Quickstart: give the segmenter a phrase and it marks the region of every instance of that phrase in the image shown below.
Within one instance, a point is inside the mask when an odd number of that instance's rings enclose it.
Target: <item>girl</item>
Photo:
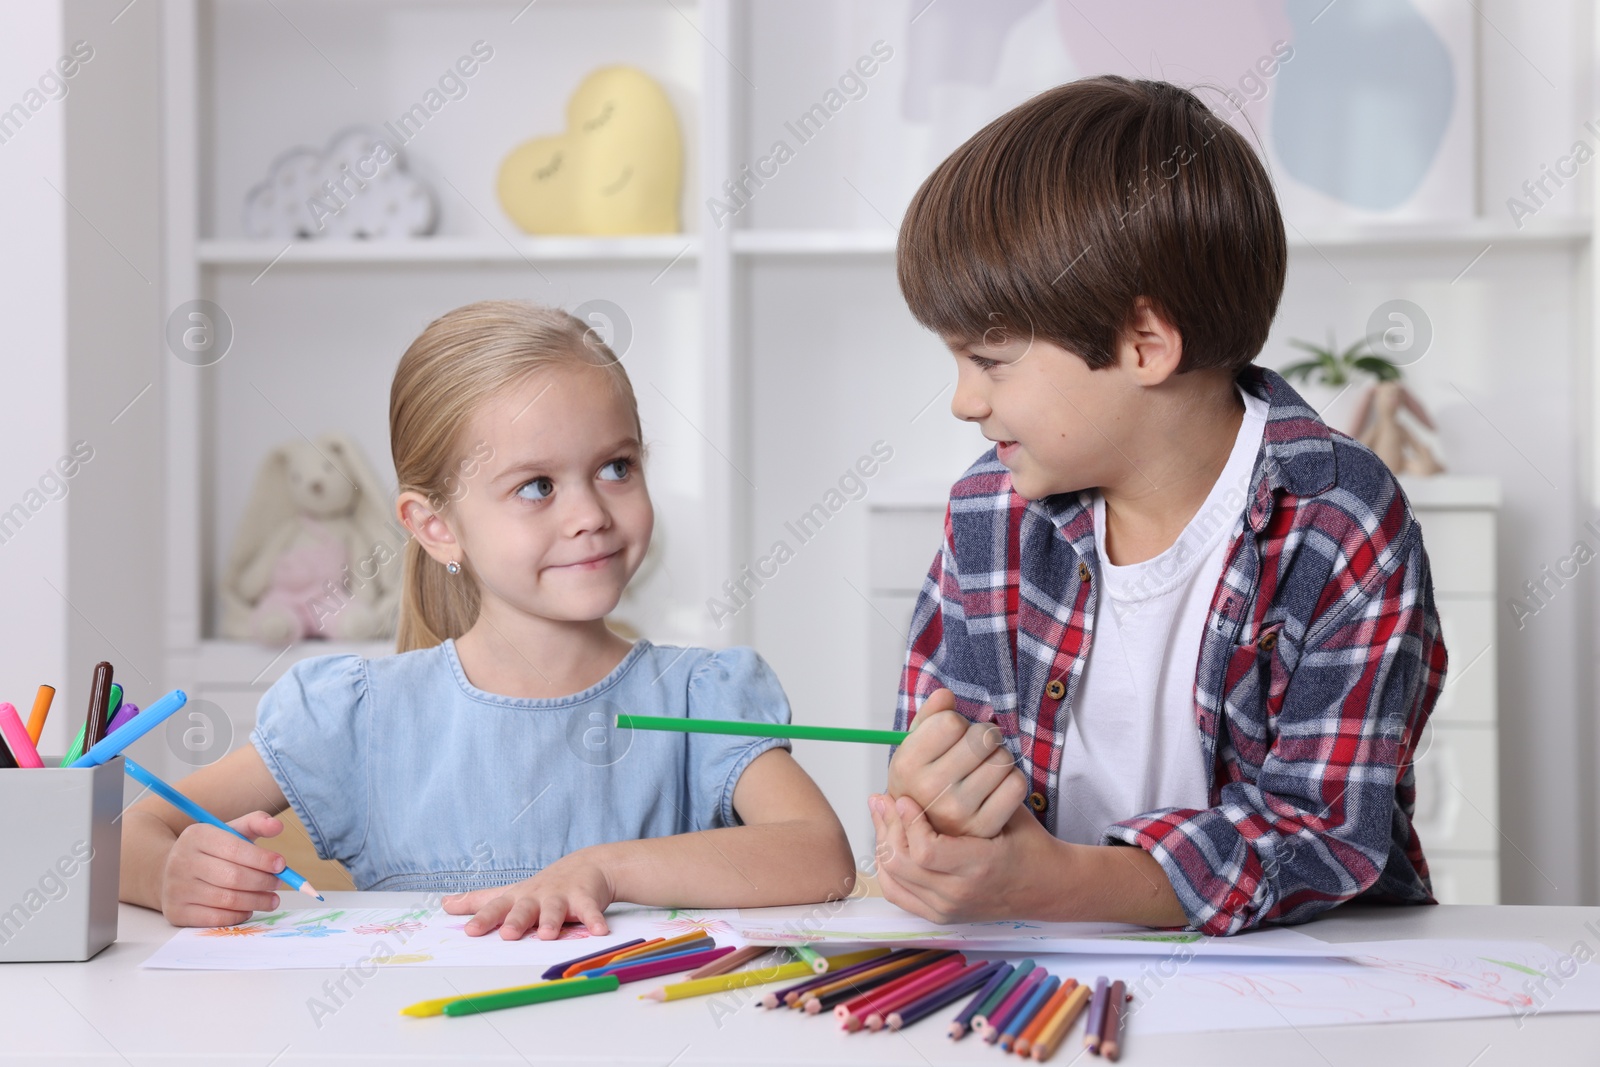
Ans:
[[[184,792],[252,838],[280,833],[279,811],[293,807],[320,855],[344,863],[359,889],[446,891],[445,911],[473,915],[467,933],[555,938],[568,920],[605,934],[604,909],[614,901],[704,907],[760,906],[812,902],[848,895],[855,875],[845,835],[832,809],[780,740],[614,729],[617,713],[788,721],[790,709],[775,676],[753,650],[661,647],[616,636],[604,622],[646,553],[654,517],[641,466],[644,450],[634,393],[619,360],[579,320],[564,312],[505,300],[458,307],[430,324],[401,358],[391,391],[390,426],[400,520],[408,530],[397,656],[327,655],[297,662],[262,698],[251,743],[185,779]],[[276,906],[281,855],[185,817],[154,798],[133,806],[125,817],[121,899],[160,910],[175,925],[228,925]]]

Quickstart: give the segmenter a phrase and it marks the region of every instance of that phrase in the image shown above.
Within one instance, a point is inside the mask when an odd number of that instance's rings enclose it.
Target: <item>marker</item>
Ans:
[[[94,742],[88,742],[89,722],[86,722],[80,729],[68,751],[58,766],[69,767],[86,751],[86,747]],[[108,719],[117,703],[121,701],[122,687],[118,684],[111,684],[110,694],[106,699],[106,715]],[[109,724],[104,729],[101,736],[109,732]]]
[[[0,702],[0,736],[9,750],[14,766],[23,769],[33,769],[42,768],[43,764],[14,705],[8,702]]]
[[[113,667],[109,661],[100,661],[94,668],[89,706],[85,726],[84,750],[91,748],[103,738],[110,712],[109,703],[112,698]]]
[[[102,740],[69,766],[74,768],[91,767],[102,764],[158,726],[186,703],[187,697],[184,691],[176,689],[161,697],[157,702],[130,719],[123,727],[106,735]]]
[[[107,728],[108,736],[118,730],[140,712],[138,705],[125,701],[109,722]]]
[[[56,689],[52,686],[41,684],[38,689],[35,702],[29,719],[28,730],[31,741],[37,746],[46,719],[51,707]]]
[[[741,720],[695,719],[619,714],[615,724],[620,728],[692,733],[701,733],[897,745],[903,742],[909,732],[904,731],[762,723]]]
[[[124,771],[194,820],[215,826],[245,841],[251,841],[248,837],[224,822],[178,791],[155,775],[124,755]],[[325,899],[304,877],[286,865],[276,876],[291,887],[320,901]]]

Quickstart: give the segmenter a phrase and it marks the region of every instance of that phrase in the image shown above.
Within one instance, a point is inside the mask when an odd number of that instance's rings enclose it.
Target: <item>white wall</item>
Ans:
[[[0,511],[21,503],[43,474],[68,448],[65,333],[65,204],[56,190],[65,188],[63,172],[64,109],[60,100],[48,100],[0,145],[0,199],[6,206],[4,254],[0,256],[0,323],[6,324],[0,351],[0,377],[8,400],[0,424]],[[0,698],[14,703],[26,718],[39,683],[63,684],[67,605],[51,587],[66,591],[66,535],[69,498],[45,503],[0,549]],[[60,0],[8,5],[0,25],[0,107],[10,109],[62,53]],[[62,752],[66,716],[53,714],[45,748]]]

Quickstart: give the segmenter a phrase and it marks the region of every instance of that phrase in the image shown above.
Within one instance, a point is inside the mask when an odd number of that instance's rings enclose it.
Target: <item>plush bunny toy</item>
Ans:
[[[386,518],[384,492],[354,442],[342,434],[328,433],[314,443],[300,438],[275,448],[263,464],[237,534],[230,563],[222,582],[222,636],[253,639],[273,645],[310,638],[369,640],[393,634],[398,601],[401,543]]]

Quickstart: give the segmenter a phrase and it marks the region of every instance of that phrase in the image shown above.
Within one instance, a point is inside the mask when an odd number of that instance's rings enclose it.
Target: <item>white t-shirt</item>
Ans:
[[[1105,512],[1103,496],[1095,494],[1093,517],[1101,583],[1089,656],[1065,728],[1055,833],[1061,840],[1084,844],[1100,844],[1106,826],[1158,808],[1208,808],[1207,777],[1194,710],[1193,691],[1200,644],[1210,603],[1222,574],[1226,550],[1246,508],[1246,496],[1266,425],[1267,402],[1239,390],[1246,409],[1229,459],[1201,508],[1172,545],[1151,560],[1124,566],[1110,565],[1105,555]]]

